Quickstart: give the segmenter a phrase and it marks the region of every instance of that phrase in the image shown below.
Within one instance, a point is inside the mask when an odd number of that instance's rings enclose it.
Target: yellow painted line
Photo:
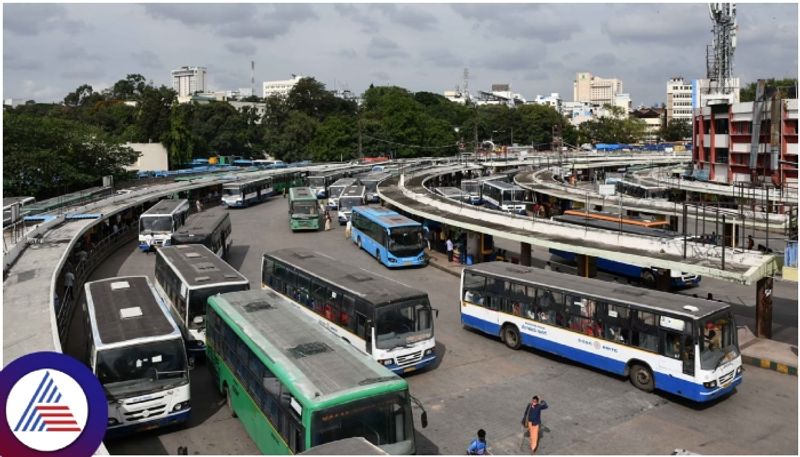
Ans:
[[[765,359],[760,359],[760,365],[762,368],[769,369],[770,367],[770,361]]]
[[[788,366],[784,364],[777,364],[777,371],[784,374],[788,374]]]

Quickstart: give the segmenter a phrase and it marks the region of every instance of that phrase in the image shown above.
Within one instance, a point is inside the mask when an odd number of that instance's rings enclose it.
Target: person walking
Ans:
[[[538,440],[541,423],[541,411],[548,408],[548,406],[546,402],[542,400],[541,403],[538,396],[533,396],[531,402],[526,407],[522,422],[523,427],[526,427],[530,435],[530,444],[531,454],[535,453],[538,446]]]
[[[485,430],[481,429],[477,433],[477,438],[473,439],[468,448],[467,449],[467,455],[488,455],[487,445],[486,440],[486,434]]]
[[[329,212],[327,210],[325,213],[325,220],[324,227],[325,231],[329,231],[331,228],[332,220]]]
[[[203,211],[203,207],[202,203],[198,198],[196,201],[196,208],[197,212],[201,212]]]
[[[754,246],[754,240],[752,236],[753,235],[748,235],[747,248],[748,250],[752,250]]]
[[[348,220],[346,224],[345,231],[345,238],[350,240],[351,236],[352,224],[351,220]]]
[[[454,245],[452,240],[450,236],[448,236],[445,243],[446,244],[446,248],[448,260],[450,262],[454,261],[453,260],[453,255]]]

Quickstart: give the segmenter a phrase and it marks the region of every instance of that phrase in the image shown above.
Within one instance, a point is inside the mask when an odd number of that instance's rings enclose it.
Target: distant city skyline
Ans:
[[[292,73],[313,76],[328,87],[362,92],[371,85],[396,85],[414,91],[442,92],[463,86],[463,69],[469,68],[469,91],[490,90],[492,83],[506,83],[528,100],[558,91],[563,100],[572,100],[572,83],[578,71],[622,80],[635,106],[666,103],[665,83],[673,76],[682,76],[688,80],[705,77],[705,49],[712,40],[707,4],[194,4],[4,4],[4,98],[57,103],[81,84],[90,84],[98,92],[131,73],[139,73],[157,85],[172,87],[170,72],[185,65],[207,67],[207,87],[213,91],[250,87],[250,60],[255,60],[257,95],[263,81],[289,79]],[[797,4],[739,4],[737,45],[733,72],[744,83],[767,77],[797,77],[798,54]]]

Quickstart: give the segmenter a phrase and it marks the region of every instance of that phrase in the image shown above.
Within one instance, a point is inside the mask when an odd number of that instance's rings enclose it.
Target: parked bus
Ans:
[[[320,329],[318,324],[294,303],[271,290],[252,290],[212,296],[208,302],[208,364],[215,384],[225,397],[231,414],[239,417],[247,432],[261,453],[270,455],[298,453],[315,446],[346,438],[362,436],[388,453],[397,454],[412,454],[416,450],[411,401],[407,382],[379,364],[369,359],[338,337]],[[427,426],[427,415],[423,411],[422,426]]]
[[[143,251],[150,251],[153,246],[158,246],[169,245],[173,234],[185,223],[189,210],[189,202],[185,199],[162,199],[139,216],[139,248]]]
[[[144,276],[110,278],[88,282],[84,286],[85,295],[86,339],[84,360],[103,386],[108,402],[108,420],[107,437],[186,422],[191,412],[189,367],[181,333],[165,304],[158,297],[149,279]]]
[[[615,183],[617,192],[630,196],[645,199],[668,199],[671,193],[669,188],[658,186],[651,186],[624,180],[617,180]]]
[[[319,199],[326,198],[329,196],[328,191],[329,186],[341,178],[346,176],[346,172],[343,170],[332,171],[322,172],[308,176],[308,185]]]
[[[474,205],[478,205],[482,203],[482,194],[481,189],[482,185],[482,181],[473,179],[474,180],[461,180],[461,189],[464,195],[465,200]]]
[[[372,208],[364,206],[353,208],[351,215],[351,239],[360,248],[375,256],[381,263],[390,268],[408,266],[426,265],[428,260],[424,250],[426,244],[423,238],[421,224],[393,211],[382,208]]]
[[[338,209],[338,203],[340,195],[349,187],[355,184],[356,180],[352,178],[340,178],[335,182],[328,187],[328,208],[335,210]]]
[[[196,244],[165,247],[158,250],[155,265],[156,290],[169,305],[174,318],[181,330],[190,357],[194,360],[204,355],[206,330],[205,309],[207,298],[216,294],[249,289],[249,280],[239,272],[204,246]]]
[[[370,173],[359,180],[365,187],[365,198],[367,203],[379,203],[380,200],[377,189],[378,185],[383,181],[391,177],[389,173],[380,172],[376,173]]]
[[[433,313],[427,294],[394,280],[378,275],[367,270],[344,264],[319,252],[306,249],[287,248],[264,254],[262,265],[262,287],[269,287],[301,304],[318,319],[324,319],[324,326],[399,375],[431,366],[436,360],[434,332]]]
[[[288,190],[293,187],[301,187],[306,185],[306,177],[308,173],[304,171],[291,170],[293,171],[282,171],[271,175],[273,182],[273,187],[276,194],[281,194],[288,193]]]
[[[274,193],[271,177],[263,177],[240,182],[232,182],[223,184],[222,197],[222,205],[229,207],[246,207],[253,203],[261,201]]]
[[[213,208],[206,211],[194,214],[188,217],[184,226],[177,230],[173,235],[171,244],[175,245],[192,244],[201,244],[205,246],[220,257],[225,258],[229,252],[232,242],[232,225],[230,219],[229,213],[219,208]]]
[[[742,364],[733,312],[727,303],[656,291],[645,293],[635,287],[499,262],[490,262],[463,268],[461,282],[461,320],[463,325],[500,337],[513,350],[525,345],[629,378],[634,386],[645,391],[661,390],[699,402],[709,401],[732,391],[742,380]]]
[[[482,183],[482,200],[486,206],[508,212],[520,214],[526,214],[526,206],[524,201],[524,197],[526,190],[512,183],[500,180],[484,180]]]
[[[294,187],[289,190],[289,224],[292,231],[303,230],[320,230],[324,224],[324,213],[317,198],[308,187]]]
[[[347,188],[340,196],[337,214],[337,218],[340,225],[346,224],[350,219],[353,208],[357,206],[361,206],[365,205],[365,186],[354,184]]]

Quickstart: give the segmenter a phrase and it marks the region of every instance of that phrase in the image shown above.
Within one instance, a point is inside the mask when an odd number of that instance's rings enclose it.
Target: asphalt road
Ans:
[[[337,225],[331,232],[293,233],[288,229],[286,201],[279,197],[249,209],[231,210],[234,242],[228,261],[250,279],[253,287],[259,287],[261,254],[267,250],[295,246],[313,247],[350,264],[367,268],[427,291],[433,306],[440,310],[435,329],[440,360],[436,367],[408,377],[412,393],[423,402],[429,414],[429,426],[421,430],[418,410],[415,419],[418,454],[462,454],[478,428],[485,428],[492,454],[515,454],[522,453],[520,420],[526,403],[534,393],[547,400],[551,407],[543,413],[545,428],[540,447],[541,454],[667,454],[678,447],[704,454],[798,454],[797,377],[747,366],[743,385],[731,396],[709,405],[697,406],[669,396],[638,391],[627,380],[531,350],[511,351],[496,339],[462,328],[458,317],[458,278],[431,267],[391,272],[344,238],[343,229]],[[111,454],[174,454],[179,446],[187,446],[190,454],[257,454],[257,450],[237,419],[230,417],[219,394],[213,388],[206,368],[201,364],[192,371],[193,416],[185,427],[156,430],[106,443]],[[112,255],[95,273],[93,279],[128,274],[153,274],[154,256],[138,252],[133,243]]]

